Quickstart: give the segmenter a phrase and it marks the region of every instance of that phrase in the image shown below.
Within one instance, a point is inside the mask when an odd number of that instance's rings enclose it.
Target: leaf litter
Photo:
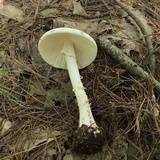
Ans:
[[[37,47],[38,41],[42,34],[53,28],[62,27],[67,27],[76,28],[84,31],[91,35],[95,40],[100,36],[107,38],[143,68],[147,69],[145,59],[147,47],[143,40],[143,36],[136,23],[120,8],[116,6],[114,1],[86,1],[82,0],[78,1],[66,0],[40,1],[36,0],[28,1],[11,1],[0,1],[0,62],[0,148],[0,159],[27,159],[66,160],[70,159],[81,160],[79,159],[93,160],[97,159],[114,160],[120,158],[124,160],[140,159],[159,160],[160,142],[159,96],[152,93],[152,86],[141,79],[132,76],[103,51],[99,45],[99,51],[95,62],[86,68],[80,71],[83,78],[82,80],[86,87],[86,91],[89,96],[94,116],[97,122],[106,129],[107,140],[106,144],[103,148],[102,152],[90,156],[73,154],[70,148],[73,134],[78,125],[78,108],[74,96],[67,72],[50,67],[43,61],[39,55]],[[160,80],[158,69],[160,65],[159,52],[159,24],[160,20],[158,7],[159,3],[157,0],[150,2],[143,0],[139,1],[122,1],[127,5],[134,8],[139,17],[143,17],[143,21],[153,31],[152,37],[156,50],[157,57],[155,77]]]
[[[4,2],[1,2],[0,9],[0,14],[1,14],[6,17],[10,19],[12,19],[16,20],[20,22],[24,20],[23,14],[24,15],[22,10],[16,7],[9,4],[4,4],[6,5],[2,4]]]

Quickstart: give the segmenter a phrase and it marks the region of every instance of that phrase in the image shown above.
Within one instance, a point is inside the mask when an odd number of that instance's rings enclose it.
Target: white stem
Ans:
[[[94,128],[94,126],[96,127],[97,126],[93,117],[89,102],[88,98],[86,94],[82,83],[81,80],[77,64],[76,57],[74,49],[73,43],[69,41],[66,41],[64,44],[63,48],[61,52],[61,53],[65,55],[67,66],[70,78],[73,88],[73,90],[76,96],[78,104],[79,110],[79,127],[81,127],[83,123],[84,124],[88,126],[92,125]]]

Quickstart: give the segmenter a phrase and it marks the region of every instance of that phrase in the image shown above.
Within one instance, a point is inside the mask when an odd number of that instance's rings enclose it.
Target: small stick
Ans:
[[[142,68],[132,60],[124,53],[118,48],[114,45],[104,36],[100,36],[99,39],[99,45],[103,48],[104,48],[107,54],[109,55],[121,65],[127,69],[127,71],[133,75],[137,76],[146,80],[150,82],[151,82],[151,83],[158,93],[160,94],[160,83],[151,75]]]
[[[107,10],[109,10],[109,8],[106,2],[104,1],[106,0],[101,0],[102,4],[103,3]]]
[[[119,0],[115,0],[116,3],[123,9],[124,9],[124,11],[128,13],[128,14],[137,24],[141,30],[141,31],[144,36],[144,38],[146,42],[148,49],[148,54],[146,59],[148,63],[146,64],[149,64],[150,71],[153,76],[154,76],[155,70],[155,57],[154,50],[150,36],[151,33],[150,32],[148,29],[148,26],[145,26],[137,16],[124,4]]]

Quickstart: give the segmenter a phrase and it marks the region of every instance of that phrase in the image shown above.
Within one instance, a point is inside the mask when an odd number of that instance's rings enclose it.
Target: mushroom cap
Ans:
[[[47,32],[40,38],[38,46],[39,51],[43,59],[49,64],[57,68],[66,69],[67,69],[67,63],[66,65],[65,55],[61,53],[62,48],[63,50],[64,42],[67,41],[71,41],[73,44],[76,56],[77,64],[79,69],[81,69],[87,66],[93,62],[96,57],[97,53],[97,46],[95,41],[94,40],[94,39],[84,32],[76,29],[66,28],[55,28],[57,29],[53,29]]]

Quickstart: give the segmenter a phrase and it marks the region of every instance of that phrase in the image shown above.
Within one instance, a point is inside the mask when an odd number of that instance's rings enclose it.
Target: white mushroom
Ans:
[[[82,69],[92,63],[96,57],[97,53],[97,46],[94,40],[87,34],[82,31],[76,29],[66,28],[56,28],[58,29],[53,29],[45,33],[41,38],[39,42],[38,47],[40,53],[43,59],[49,64],[57,68],[66,69],[68,70],[74,93],[75,93],[79,109],[79,128],[75,136],[75,139],[73,143],[73,150],[84,153],[90,153],[99,151],[104,143],[104,132],[102,128],[97,126],[93,117],[89,101],[83,86],[80,75],[78,69]],[[95,143],[90,143],[93,141]]]

